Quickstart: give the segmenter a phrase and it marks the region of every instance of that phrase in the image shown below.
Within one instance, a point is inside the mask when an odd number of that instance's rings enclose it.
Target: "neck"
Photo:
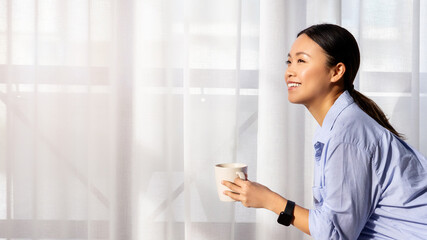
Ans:
[[[305,105],[306,107],[321,127],[322,125],[325,117],[327,113],[332,106],[338,98],[343,92],[344,91],[339,91],[337,92],[332,92],[325,97],[320,101],[316,103],[308,104]]]

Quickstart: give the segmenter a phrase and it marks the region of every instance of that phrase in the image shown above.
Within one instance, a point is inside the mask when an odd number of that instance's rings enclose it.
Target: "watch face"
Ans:
[[[277,222],[283,225],[288,226],[291,224],[293,216],[285,213],[286,212],[281,212],[277,220]]]

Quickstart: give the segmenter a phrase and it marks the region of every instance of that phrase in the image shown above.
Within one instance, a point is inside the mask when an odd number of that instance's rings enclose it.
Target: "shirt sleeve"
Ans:
[[[372,160],[367,152],[352,144],[340,143],[334,147],[327,149],[324,165],[323,186],[319,186],[317,190],[322,197],[321,201],[309,213],[309,227],[311,235],[317,240],[326,239],[357,239],[365,225],[372,210],[377,193],[378,184],[377,183]]]

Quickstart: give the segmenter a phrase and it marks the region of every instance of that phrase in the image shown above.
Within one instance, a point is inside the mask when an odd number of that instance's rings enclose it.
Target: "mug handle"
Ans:
[[[246,180],[246,178],[245,173],[241,172],[236,172],[236,174],[240,179],[245,180]]]

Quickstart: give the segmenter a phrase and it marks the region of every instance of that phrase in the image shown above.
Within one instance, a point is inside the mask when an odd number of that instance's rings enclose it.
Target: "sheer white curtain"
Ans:
[[[265,210],[246,209],[239,204],[219,202],[215,188],[213,164],[223,162],[243,162],[249,165],[249,178],[260,182],[307,208],[311,207],[312,161],[312,136],[317,124],[302,106],[288,104],[284,78],[286,55],[299,30],[316,23],[328,22],[340,24],[352,32],[360,44],[362,61],[355,87],[374,99],[389,116],[393,125],[406,136],[409,143],[427,155],[427,82],[427,2],[423,0],[370,1],[310,0],[301,1],[243,0],[0,0],[0,239],[154,239],[311,239],[292,228],[278,226],[275,215]]]

